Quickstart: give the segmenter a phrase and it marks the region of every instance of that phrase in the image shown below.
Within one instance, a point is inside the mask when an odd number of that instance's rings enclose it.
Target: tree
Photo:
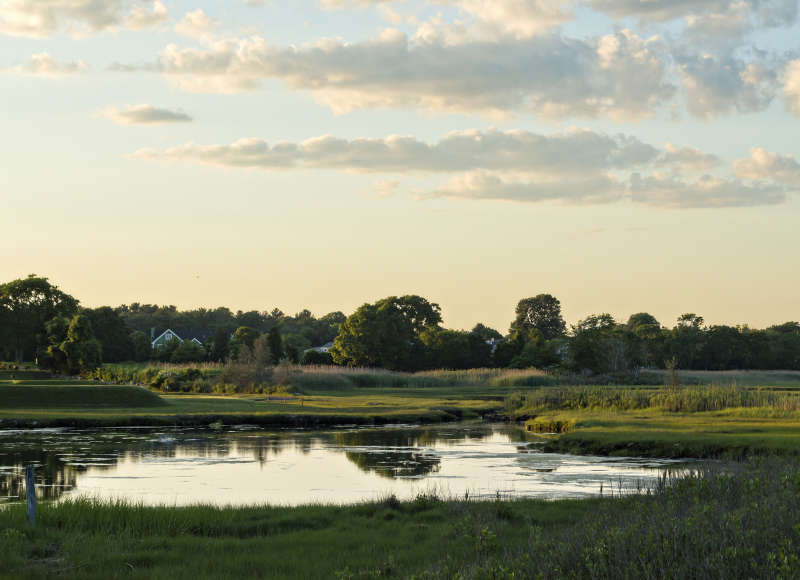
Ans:
[[[511,326],[510,331],[512,335],[518,333],[526,333],[533,329],[539,331],[545,340],[550,340],[566,334],[566,325],[561,313],[561,308],[559,300],[549,294],[540,294],[534,297],[520,300],[516,308],[516,317]]]
[[[636,364],[642,366],[651,366],[660,364],[663,360],[664,330],[656,318],[648,313],[637,313],[630,316],[626,325],[631,351],[631,355],[634,359]]]
[[[427,349],[427,368],[463,369],[489,366],[491,354],[491,347],[479,335],[470,332],[435,328],[424,330],[420,335],[420,339]]]
[[[692,313],[687,313],[680,316],[669,337],[669,347],[670,355],[676,359],[679,368],[688,369],[696,368],[699,364],[699,360],[705,338],[702,326],[704,321],[702,317]]]
[[[222,362],[226,360],[229,354],[229,350],[230,342],[229,333],[225,328],[220,328],[215,331],[212,341],[210,356],[211,360],[219,362]]]
[[[172,353],[169,361],[175,363],[198,362],[205,360],[205,350],[202,346],[191,340],[177,341],[178,344]]]
[[[592,315],[577,323],[572,329],[572,337],[569,343],[569,365],[575,371],[588,371],[594,373],[618,372],[631,369],[632,364],[627,345],[624,327],[617,324],[610,314],[604,313],[599,315]]]
[[[352,366],[362,366],[379,367],[396,370],[416,370],[425,364],[425,349],[419,335],[424,331],[437,328],[441,321],[440,307],[419,296],[409,295],[400,297],[392,296],[379,300],[373,304],[365,304],[358,308],[341,326],[331,351],[334,363]]]
[[[231,351],[234,356],[238,356],[239,353],[242,347],[245,347],[252,352],[256,339],[261,335],[258,331],[252,328],[244,326],[241,326],[234,331],[230,347]]]
[[[152,354],[152,348],[151,341],[145,333],[141,331],[135,331],[130,334],[130,339],[133,349],[134,360],[140,362],[148,360]]]
[[[86,315],[75,315],[69,323],[66,339],[58,345],[57,349],[63,354],[64,366],[63,370],[70,374],[76,374],[97,368],[102,363],[102,349],[99,341],[95,338],[90,320]]]
[[[16,361],[20,364],[26,356],[34,357],[38,347],[44,344],[45,336],[45,322],[59,316],[71,317],[77,311],[78,301],[48,282],[48,279],[31,274],[26,279],[19,279],[0,285],[0,345],[5,344],[13,354]]]
[[[303,365],[333,365],[333,359],[329,352],[320,352],[312,349],[307,351],[303,354],[302,361]]]
[[[271,354],[272,361],[276,364],[282,360],[284,355],[283,342],[280,331],[276,325],[268,333],[267,343]]]
[[[112,308],[106,306],[93,309],[85,309],[83,312],[90,320],[95,336],[101,343],[104,362],[121,362],[135,358],[134,346],[130,336],[130,330],[122,317]]]
[[[486,341],[493,340],[498,340],[503,338],[502,334],[496,330],[492,328],[488,327],[481,323],[477,323],[470,332]]]
[[[523,344],[521,351],[512,358],[507,365],[512,368],[527,368],[534,367],[540,369],[545,369],[557,366],[561,361],[561,357],[558,351],[558,339],[546,340],[539,330],[533,329],[528,332]]]

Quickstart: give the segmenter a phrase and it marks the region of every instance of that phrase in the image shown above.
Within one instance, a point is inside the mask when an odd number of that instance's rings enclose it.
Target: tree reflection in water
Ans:
[[[76,488],[79,475],[90,470],[107,471],[115,469],[121,461],[137,462],[144,459],[248,457],[262,465],[289,450],[306,455],[319,448],[346,454],[346,458],[361,470],[388,478],[419,477],[440,471],[441,458],[429,448],[452,445],[467,440],[479,440],[492,434],[493,430],[484,426],[416,428],[411,427],[360,429],[341,431],[288,431],[266,432],[258,430],[235,429],[225,432],[185,429],[110,429],[93,431],[51,430],[0,432],[0,501],[25,498],[24,466],[36,465],[36,491],[38,499],[53,500]]]

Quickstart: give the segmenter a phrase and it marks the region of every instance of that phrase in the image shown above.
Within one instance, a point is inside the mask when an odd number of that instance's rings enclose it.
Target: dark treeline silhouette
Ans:
[[[647,313],[635,313],[622,323],[607,313],[592,315],[569,327],[562,317],[560,301],[547,293],[520,300],[507,335],[479,323],[471,331],[443,329],[440,306],[418,295],[393,296],[363,305],[349,316],[337,311],[316,318],[308,309],[291,316],[278,310],[233,312],[227,308],[179,310],[175,307],[134,303],[117,307],[81,308],[78,301],[44,279],[34,275],[0,285],[0,360],[36,360],[44,368],[71,373],[86,371],[103,362],[156,360],[178,362],[254,359],[271,365],[287,359],[296,363],[335,364],[412,371],[436,368],[460,369],[482,367],[538,368],[571,373],[612,374],[633,372],[643,368],[674,368],[698,370],[767,369],[800,370],[800,322],[787,322],[758,330],[746,326],[706,325],[702,317],[691,312],[683,315],[669,328]],[[173,340],[152,349],[152,340],[168,328],[185,340]]]

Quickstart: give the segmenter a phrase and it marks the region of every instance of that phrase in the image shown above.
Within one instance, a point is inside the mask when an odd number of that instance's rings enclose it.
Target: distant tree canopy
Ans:
[[[86,315],[78,314],[70,320],[65,317],[57,317],[49,321],[46,325],[47,340],[49,344],[39,357],[39,365],[53,371],[68,374],[76,374],[97,368],[102,363],[102,348],[100,343],[95,337],[91,322]]]
[[[534,367],[569,372],[602,374],[637,372],[640,368],[664,367],[669,361],[681,369],[777,369],[800,370],[800,323],[792,321],[757,330],[747,326],[707,325],[703,317],[693,312],[680,315],[671,329],[664,326],[649,312],[634,313],[623,324],[607,313],[593,314],[566,329],[559,300],[547,293],[519,300],[507,336],[479,322],[471,331],[442,328],[441,307],[418,295],[392,296],[360,306],[349,318],[337,311],[317,318],[307,308],[290,317],[278,309],[232,313],[228,308],[179,310],[174,306],[160,306],[135,303],[116,307],[80,308],[78,301],[42,277],[34,275],[0,284],[0,360],[36,360],[44,367],[63,372],[80,372],[103,362],[158,360],[171,362],[247,360],[317,364],[357,365],[411,371],[434,368],[460,369],[486,366],[520,368]],[[175,340],[153,350],[151,330],[160,332],[169,328],[187,340]],[[311,349],[333,341],[329,354]],[[202,345],[190,339],[202,337]]]
[[[91,323],[95,336],[102,346],[103,362],[118,362],[136,359],[136,354],[131,336],[131,331],[120,314],[109,306],[90,309],[84,309],[82,313],[88,318]]]
[[[416,295],[409,295],[400,297],[392,296],[379,300],[373,304],[365,304],[360,307],[341,324],[339,333],[330,352],[335,363],[350,366],[379,367],[396,370],[416,370],[424,364],[424,346],[420,338],[422,331],[436,330],[441,322],[440,306]]]
[[[510,334],[526,334],[535,329],[544,340],[551,340],[566,334],[566,325],[561,313],[561,306],[559,300],[549,294],[540,294],[534,297],[520,300],[516,308],[515,317],[510,329]]]
[[[45,344],[46,335],[45,324],[56,317],[70,317],[78,311],[78,301],[49,283],[48,279],[31,274],[27,278],[19,279],[0,285],[0,350],[4,354],[3,358],[12,358],[18,362],[32,359],[39,348]]]

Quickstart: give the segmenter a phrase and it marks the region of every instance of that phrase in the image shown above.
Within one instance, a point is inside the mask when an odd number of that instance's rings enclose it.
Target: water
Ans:
[[[46,429],[27,431],[0,431],[0,502],[24,499],[24,465],[36,464],[37,497],[48,500],[81,495],[103,498],[122,498],[147,504],[182,505],[196,503],[231,505],[261,504],[350,503],[375,499],[393,493],[402,500],[433,491],[445,496],[575,498],[598,495],[601,488],[630,491],[653,483],[665,470],[675,466],[673,461],[543,454],[528,444],[536,439],[513,425],[452,424],[432,427],[401,426],[314,431],[269,431],[245,428],[216,431],[189,429],[115,429],[93,430]]]

